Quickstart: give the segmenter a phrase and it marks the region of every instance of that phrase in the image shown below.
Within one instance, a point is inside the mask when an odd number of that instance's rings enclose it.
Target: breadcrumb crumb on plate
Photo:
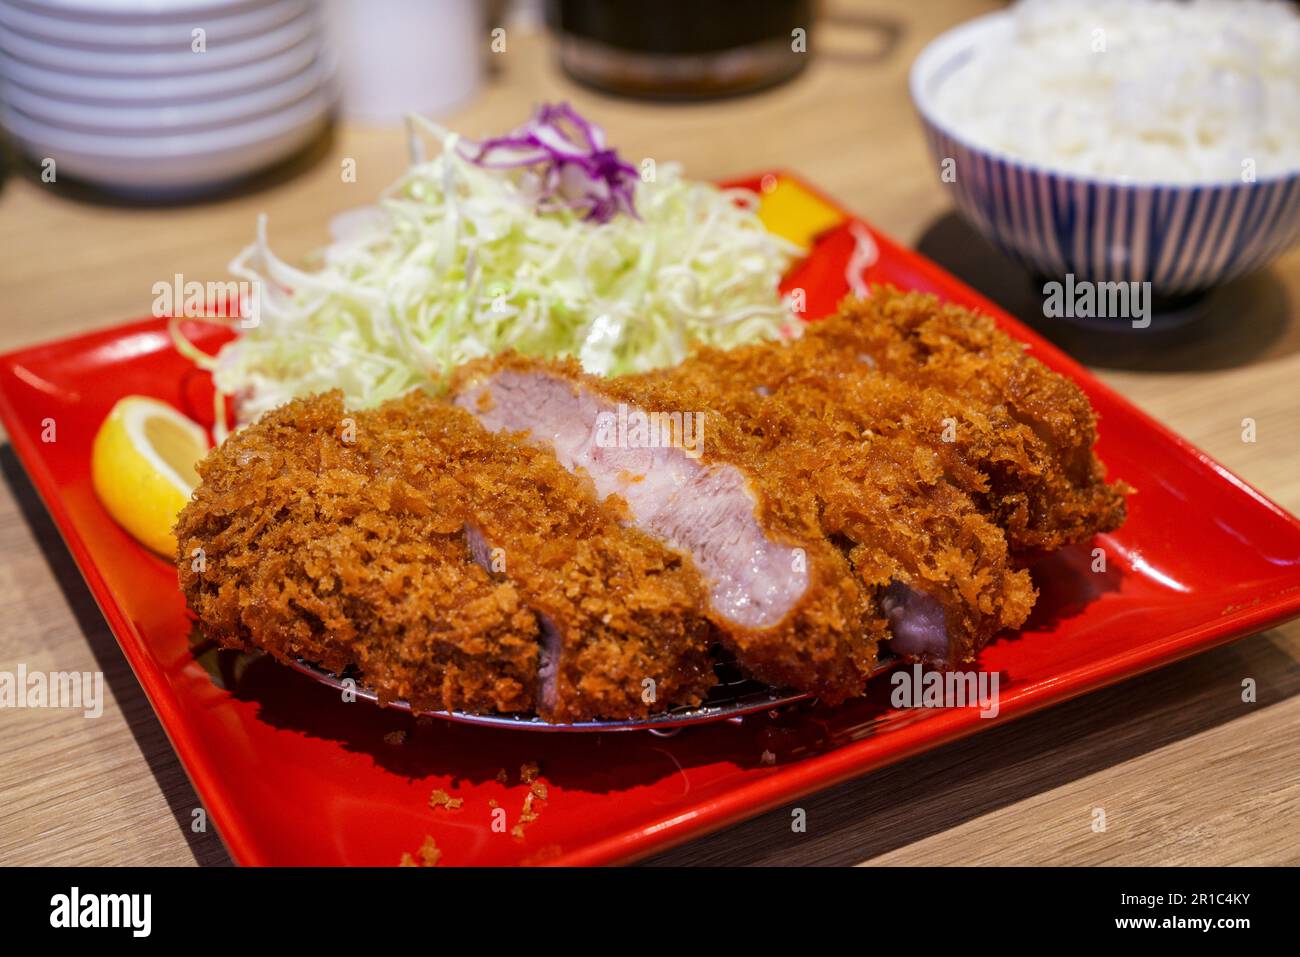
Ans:
[[[439,789],[435,789],[431,794],[428,802],[430,807],[435,809],[440,808],[444,808],[450,811],[460,809],[464,803],[464,799],[460,798],[452,798],[445,790]]]
[[[433,837],[426,835],[417,853],[418,859],[412,856],[409,852],[403,853],[399,866],[410,867],[431,867],[438,866],[441,860],[443,852],[438,848]]]

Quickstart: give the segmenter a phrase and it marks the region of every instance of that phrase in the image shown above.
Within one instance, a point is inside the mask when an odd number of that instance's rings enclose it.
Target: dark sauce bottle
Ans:
[[[797,74],[807,64],[814,3],[810,0],[547,0],[547,21],[557,39],[559,61],[566,72],[576,80],[608,92],[655,99],[698,99],[741,94],[777,84]]]

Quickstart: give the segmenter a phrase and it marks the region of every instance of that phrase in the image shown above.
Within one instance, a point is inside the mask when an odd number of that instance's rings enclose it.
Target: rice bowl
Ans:
[[[913,64],[909,84],[936,163],[961,212],[998,247],[1039,274],[1099,281],[1150,282],[1156,294],[1169,295],[1200,291],[1267,264],[1300,236],[1300,162],[1292,112],[1242,122],[1232,143],[1255,140],[1270,146],[1249,157],[1227,139],[1181,165],[1170,163],[1167,135],[1146,142],[1138,125],[1120,123],[1100,141],[1085,141],[1082,148],[1049,148],[1043,131],[1071,111],[1094,114],[1094,134],[1099,136],[1098,104],[1111,95],[1087,96],[1083,104],[1011,78],[975,82],[978,64],[990,58],[1011,60],[1020,16],[1053,6],[1034,3],[970,20],[930,42]],[[989,97],[1011,97],[1017,87],[1027,98],[988,103],[963,111],[958,104],[978,103],[972,93],[985,88]],[[1039,129],[1014,142],[1005,136],[1012,115]],[[1272,82],[1284,107],[1292,79]],[[1087,48],[1098,36],[1078,25],[1078,42]],[[1164,9],[1169,4],[1125,4],[1124,7]],[[1078,86],[1080,74],[1067,68],[1068,85]],[[1102,42],[1118,43],[1111,30]]]

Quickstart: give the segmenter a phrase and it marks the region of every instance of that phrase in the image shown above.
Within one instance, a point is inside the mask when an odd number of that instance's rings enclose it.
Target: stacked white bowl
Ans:
[[[0,0],[0,121],[25,154],[60,181],[65,177],[86,181],[111,192],[162,197],[200,193],[221,187],[289,156],[313,139],[328,120],[333,98],[332,71],[314,0]]]

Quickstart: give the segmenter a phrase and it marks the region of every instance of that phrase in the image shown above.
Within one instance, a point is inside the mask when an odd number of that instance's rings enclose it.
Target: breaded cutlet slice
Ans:
[[[385,697],[406,697],[419,707],[509,711],[533,710],[551,722],[637,717],[701,700],[715,680],[709,653],[713,632],[701,612],[702,584],[687,558],[617,521],[619,515],[596,500],[589,485],[542,451],[483,429],[467,412],[415,394],[369,411],[347,413],[338,392],[290,404],[233,436],[201,465],[202,485],[178,524],[182,586],[207,630],[225,644],[262,647],[282,658],[306,657],[336,671],[354,664]],[[206,570],[196,574],[185,556],[203,547]]]
[[[1092,453],[1096,416],[1075,385],[1045,368],[983,317],[940,305],[934,298],[879,288],[866,304],[847,300],[836,317],[809,324],[801,339],[722,350],[704,348],[678,366],[631,378],[643,385],[659,384],[695,393],[785,465],[806,459],[805,480],[818,488],[826,534],[848,540],[854,567],[864,581],[877,583],[893,628],[892,650],[937,663],[965,660],[998,630],[1021,625],[1036,597],[1026,574],[1017,570],[1019,553],[1082,541],[1123,521],[1125,485],[1106,485],[1103,469]],[[942,607],[949,652],[935,627],[935,601]],[[932,341],[925,358],[918,341]]]
[[[849,432],[908,429],[917,442],[942,456],[946,474],[1006,531],[1012,551],[1051,549],[1086,540],[1093,534],[1118,527],[1124,518],[1126,485],[1105,483],[1105,470],[1091,450],[1096,438],[1096,416],[1079,388],[1026,354],[1020,343],[997,330],[990,319],[954,306],[942,306],[935,297],[880,287],[866,300],[846,299],[837,315],[806,325],[804,335],[795,341],[761,343],[729,350],[701,349],[680,365],[634,377],[694,388],[725,397],[751,393],[807,407],[834,420],[823,424]]]
[[[197,465],[202,482],[176,523],[180,585],[207,635],[229,648],[261,648],[283,661],[301,657],[336,672],[355,665],[383,700],[406,698],[415,708],[515,712],[534,708],[539,664],[539,624],[512,583],[495,579],[474,561],[465,540],[463,516],[456,495],[447,495],[443,479],[413,485],[399,469],[374,462],[371,441],[348,443],[352,423],[337,393],[291,402],[231,436]]]
[[[845,300],[837,314],[808,326],[806,339],[868,362],[875,370],[914,385],[936,389],[961,406],[980,409],[999,436],[989,436],[996,450],[996,438],[1009,433],[1002,416],[1025,429],[1015,440],[1026,452],[1002,459],[990,451],[983,458],[993,483],[988,502],[1016,549],[1055,549],[1119,527],[1125,519],[1127,484],[1106,482],[1105,468],[1094,453],[1097,416],[1080,387],[1027,354],[1025,345],[998,329],[991,318],[955,305],[941,303],[934,295],[903,292],[888,286],[875,288],[867,298]]]
[[[679,705],[698,705],[716,680],[708,650],[716,637],[703,613],[704,585],[688,557],[640,531],[620,524],[620,513],[598,500],[589,479],[570,473],[547,451],[486,430],[469,412],[417,393],[357,416],[357,445],[380,472],[396,472],[414,487],[436,486],[443,476],[456,482],[472,551],[481,565],[512,586],[539,620],[543,644],[537,712],[552,722],[641,717]]]
[[[813,497],[821,533],[845,552],[862,587],[879,604],[890,625],[890,650],[907,658],[945,667],[967,661],[1000,630],[1021,626],[1037,598],[1028,573],[1013,564],[1003,530],[991,521],[951,473],[967,467],[936,432],[931,442],[911,415],[924,416],[927,396],[914,387],[894,382],[872,383],[870,398],[855,394],[856,381],[838,381],[815,369],[801,372],[800,385],[764,393],[731,375],[721,363],[717,376],[696,375],[689,368],[678,382],[676,369],[635,377],[635,391],[655,404],[705,408],[748,443],[748,453],[775,487],[801,489]]]
[[[726,422],[710,418],[703,422],[703,446],[692,452],[684,429],[691,407],[673,403],[679,397],[642,395],[625,385],[587,375],[571,360],[544,361],[509,354],[461,367],[451,382],[455,401],[493,431],[525,434],[571,471],[587,476],[602,499],[620,502],[630,524],[668,546],[688,554],[708,585],[707,608],[722,640],[746,670],[765,682],[813,693],[832,703],[860,694],[876,664],[876,643],[887,634],[885,620],[854,578],[844,554],[821,533],[814,500],[805,489],[776,481],[741,436],[732,435]],[[676,417],[677,442],[649,443],[619,435],[618,416],[664,414]]]

